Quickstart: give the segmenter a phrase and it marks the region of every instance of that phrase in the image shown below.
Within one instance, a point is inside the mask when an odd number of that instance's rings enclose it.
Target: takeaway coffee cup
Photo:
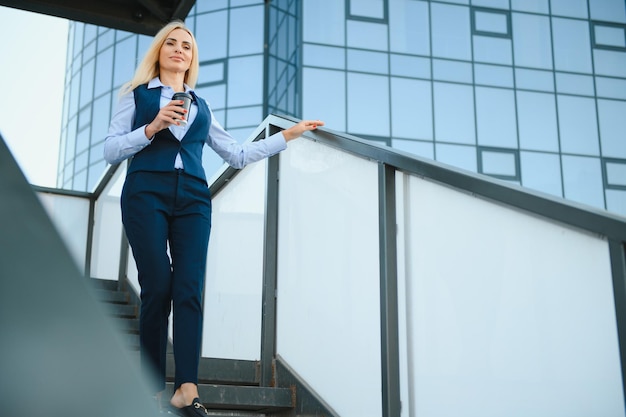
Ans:
[[[183,102],[182,106],[181,107],[187,111],[185,120],[179,119],[178,120],[178,121],[182,127],[183,126],[187,124],[187,117],[188,117],[191,104],[192,100],[192,96],[188,93],[184,92],[178,92],[173,95],[172,99],[175,100],[182,100]],[[186,114],[181,112],[181,116]]]

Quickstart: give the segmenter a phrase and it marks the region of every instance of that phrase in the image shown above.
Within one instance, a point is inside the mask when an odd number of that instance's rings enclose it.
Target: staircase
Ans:
[[[295,404],[295,388],[260,387],[259,362],[253,361],[201,358],[199,369],[199,381],[198,388],[200,396],[211,417],[238,417],[293,416]],[[139,303],[137,297],[126,290],[119,290],[117,281],[91,279],[94,296],[103,304],[126,340],[127,347],[139,362]],[[166,375],[166,392],[163,396],[163,408],[167,408],[174,384],[174,362],[170,343],[168,348]]]

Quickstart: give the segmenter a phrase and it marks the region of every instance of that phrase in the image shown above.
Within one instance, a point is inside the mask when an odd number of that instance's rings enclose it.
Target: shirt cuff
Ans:
[[[282,132],[277,133],[272,135],[264,140],[265,144],[266,144],[269,155],[270,156],[274,155],[286,149],[287,147],[287,143]]]
[[[146,138],[145,129],[147,125],[146,124],[128,134],[128,141],[130,145],[135,146],[145,146],[151,143],[151,139]]]

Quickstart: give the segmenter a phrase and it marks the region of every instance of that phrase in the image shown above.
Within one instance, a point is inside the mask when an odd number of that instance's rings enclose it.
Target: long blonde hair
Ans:
[[[161,48],[170,33],[176,29],[182,29],[189,33],[192,39],[192,59],[189,68],[185,74],[184,83],[194,88],[197,81],[199,72],[198,49],[194,35],[181,20],[175,20],[164,26],[155,36],[143,59],[138,66],[133,78],[121,87],[120,95],[134,90],[137,86],[148,83],[152,79],[160,74],[159,61],[159,57]]]

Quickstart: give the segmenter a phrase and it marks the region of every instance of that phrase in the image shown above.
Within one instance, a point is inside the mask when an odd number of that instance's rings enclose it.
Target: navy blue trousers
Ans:
[[[168,332],[168,317],[173,307],[173,339],[175,366],[175,389],[185,382],[197,383],[202,334],[202,296],[205,277],[207,252],[211,223],[211,204],[210,193],[205,182],[177,170],[170,172],[137,172],[129,174],[125,181],[121,197],[122,219],[138,270],[138,278],[141,289],[140,332],[140,347],[142,367],[155,377],[155,392],[165,389],[166,355]]]

